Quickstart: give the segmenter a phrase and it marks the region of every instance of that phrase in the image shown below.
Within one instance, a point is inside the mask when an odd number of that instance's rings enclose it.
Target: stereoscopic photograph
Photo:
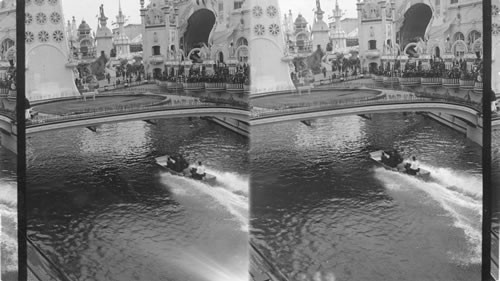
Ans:
[[[250,34],[248,1],[106,1],[26,0],[26,96],[29,106],[26,124],[26,191],[28,252],[27,263],[29,276],[35,280],[158,280],[225,281],[246,280],[248,275],[249,114],[248,97],[250,73],[248,43]]]
[[[253,35],[250,43],[252,72],[251,113],[251,218],[250,228],[252,280],[264,280],[262,276],[276,280],[481,280],[483,186],[482,182],[483,88],[482,1],[346,1],[271,1],[255,0],[252,5]]]
[[[18,280],[18,264],[17,211],[17,131],[16,108],[17,91],[16,82],[16,2],[13,0],[4,0],[0,2],[0,280],[7,281],[14,281]]]

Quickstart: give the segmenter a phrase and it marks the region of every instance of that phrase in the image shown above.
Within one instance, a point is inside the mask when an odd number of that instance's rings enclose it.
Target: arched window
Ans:
[[[15,45],[14,41],[8,38],[1,43],[0,48],[0,59],[6,59],[6,55],[8,50]]]
[[[458,32],[456,33],[455,33],[454,37],[454,41],[462,40],[465,41],[465,36],[462,34],[464,33]]]
[[[241,45],[248,46],[248,42],[246,38],[242,37],[238,39],[236,45],[236,47],[243,46]]]
[[[154,56],[161,55],[160,50],[160,46],[153,46],[152,48],[152,52]]]
[[[474,48],[474,44],[476,40],[481,38],[481,33],[475,30],[474,30],[470,32],[467,39],[467,43],[469,47],[469,49],[471,52]]]

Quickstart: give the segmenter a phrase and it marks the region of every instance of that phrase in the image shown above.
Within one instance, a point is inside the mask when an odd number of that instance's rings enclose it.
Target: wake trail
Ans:
[[[207,172],[217,177],[217,183],[213,186],[207,184],[196,180],[166,173],[162,174],[162,182],[170,187],[170,191],[179,196],[187,196],[195,198],[201,194],[205,194],[214,199],[217,203],[225,208],[239,223],[243,232],[248,232],[249,227],[248,223],[249,219],[249,207],[248,198],[249,180],[238,174],[227,172],[221,172],[207,169]]]
[[[388,189],[406,192],[410,192],[415,189],[423,191],[441,206],[453,220],[454,226],[464,231],[465,236],[471,247],[471,253],[466,257],[456,257],[456,259],[463,263],[481,263],[482,234],[481,230],[482,210],[482,179],[480,176],[468,174],[469,173],[453,170],[448,168],[434,167],[426,165],[421,165],[421,167],[431,172],[431,181],[426,182],[412,176],[391,171],[380,168],[375,169],[377,179],[382,181]]]

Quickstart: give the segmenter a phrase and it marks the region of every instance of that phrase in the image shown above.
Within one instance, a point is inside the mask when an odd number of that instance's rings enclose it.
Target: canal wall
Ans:
[[[11,151],[16,154],[17,154],[17,137],[6,131],[2,129],[0,129],[0,138],[1,146]]]
[[[222,117],[207,117],[207,120],[209,120],[223,127],[239,134],[246,137],[249,137],[250,131],[250,127],[248,122],[246,122],[230,118]]]
[[[443,113],[434,113],[426,112],[422,114],[432,119],[453,129],[466,135],[468,139],[482,146],[482,141],[483,131],[481,127],[474,127],[469,124],[463,120],[455,116],[449,114]]]

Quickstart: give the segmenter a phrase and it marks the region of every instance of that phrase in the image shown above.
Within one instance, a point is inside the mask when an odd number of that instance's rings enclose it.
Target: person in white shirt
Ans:
[[[205,169],[201,161],[199,161],[197,166],[192,166],[191,170],[192,176],[193,178],[203,180],[206,175]]]
[[[410,166],[408,170],[408,173],[412,175],[416,175],[420,170],[419,166],[419,162],[417,161],[415,156],[412,156],[411,160],[410,161]]]
[[[205,173],[205,167],[203,166],[201,161],[198,162],[197,172],[199,175],[203,175],[204,177]]]

